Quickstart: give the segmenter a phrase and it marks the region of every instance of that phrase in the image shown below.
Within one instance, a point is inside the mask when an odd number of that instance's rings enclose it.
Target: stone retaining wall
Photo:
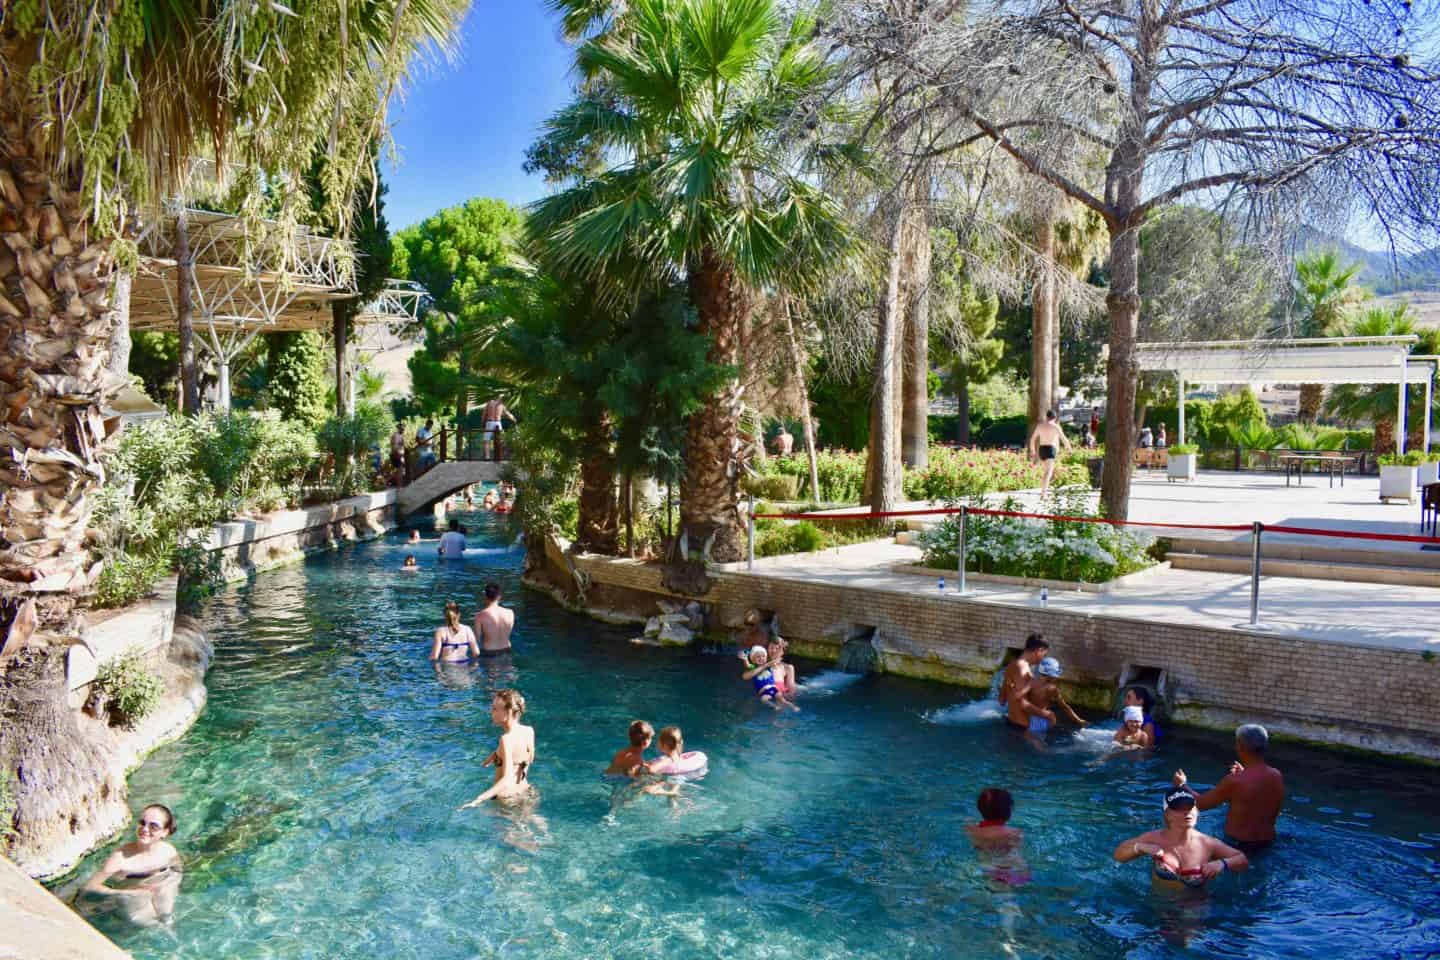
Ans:
[[[1109,710],[1120,680],[1144,667],[1163,672],[1163,690],[1174,721],[1224,729],[1246,720],[1261,721],[1279,735],[1430,761],[1440,761],[1440,661],[1427,661],[1414,652],[1270,635],[1222,626],[1202,627],[1079,613],[985,600],[837,585],[734,571],[714,573],[712,586],[702,600],[712,605],[713,622],[733,626],[750,606],[775,612],[798,654],[833,659],[851,627],[877,627],[881,671],[985,688],[1005,659],[1033,631],[1044,632],[1065,664],[1068,685],[1078,703]],[[661,585],[659,566],[629,560],[582,556],[574,560],[612,607],[624,596],[652,598],[672,594]]]
[[[269,514],[262,518],[231,521],[215,525],[205,549],[221,553],[224,575],[227,581],[242,580],[258,572],[292,562],[315,550],[331,549],[342,542],[370,539],[381,535],[395,524],[396,491],[388,490],[364,494],[327,504]]]

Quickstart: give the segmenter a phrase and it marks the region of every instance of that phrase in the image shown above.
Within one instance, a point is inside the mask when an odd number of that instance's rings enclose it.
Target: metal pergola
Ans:
[[[260,221],[257,229],[238,216],[193,208],[176,202],[168,204],[160,216],[146,225],[137,241],[140,255],[130,295],[130,325],[133,330],[178,331],[177,290],[182,269],[189,269],[196,343],[215,360],[218,370],[217,406],[227,410],[230,404],[230,370],[232,362],[261,333],[329,329],[332,319],[331,303],[356,296],[353,275],[354,250],[350,243],[318,234],[301,225],[286,233],[273,221]],[[424,296],[423,288],[392,279],[376,298],[361,307],[351,321],[357,325],[409,323],[417,318]],[[177,232],[183,220],[191,256],[183,267],[175,258]],[[347,353],[340,362],[353,371],[353,359]]]
[[[1177,378],[1179,402],[1178,441],[1185,443],[1186,429],[1184,402],[1187,381],[1203,383],[1247,383],[1398,384],[1396,453],[1403,453],[1406,433],[1406,398],[1408,385],[1423,383],[1425,393],[1423,447],[1430,450],[1432,390],[1440,355],[1411,355],[1410,350],[1419,338],[1414,335],[1375,337],[1346,337],[1279,340],[1164,342],[1137,344],[1136,357],[1139,371],[1172,372]]]

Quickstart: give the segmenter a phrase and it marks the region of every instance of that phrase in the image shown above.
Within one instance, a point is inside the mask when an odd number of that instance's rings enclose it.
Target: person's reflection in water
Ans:
[[[175,832],[176,820],[167,806],[157,804],[145,807],[140,813],[135,840],[125,844],[110,854],[101,868],[84,884],[76,898],[76,906],[85,914],[114,913],[136,926],[147,927],[171,924],[184,868],[177,852],[167,839]]]
[[[443,686],[453,689],[463,689],[473,687],[476,682],[476,675],[480,669],[478,663],[474,661],[447,661],[437,660],[432,662],[437,681]]]

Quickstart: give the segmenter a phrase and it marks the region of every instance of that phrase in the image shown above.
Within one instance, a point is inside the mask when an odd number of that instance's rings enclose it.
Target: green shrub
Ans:
[[[1039,521],[1023,518],[970,515],[967,528],[967,570],[1009,576],[1099,583],[1149,567],[1152,562],[1146,552],[1151,540],[1107,524],[1085,522]],[[952,515],[920,536],[926,566],[953,570],[958,562],[958,515]],[[1065,516],[1095,518],[1100,515],[1090,507],[1086,493],[1078,491],[1060,491],[1053,512]],[[1003,510],[1018,511],[1024,508],[1020,502],[1008,497],[1002,505]],[[988,506],[982,498],[973,505]]]
[[[826,544],[826,537],[815,525],[807,521],[799,521],[790,527],[788,539],[792,553],[812,552],[822,549]]]
[[[802,477],[792,474],[776,474],[747,475],[741,485],[744,491],[755,496],[780,501],[794,501],[798,496]]]
[[[120,553],[107,559],[96,582],[94,602],[98,608],[114,608],[128,605],[150,594],[156,582],[170,572],[172,558],[163,552],[151,551],[134,553]]]
[[[370,450],[381,445],[393,428],[393,420],[379,405],[359,405],[354,414],[347,417],[331,417],[321,426],[317,438],[320,447],[334,458],[333,493],[338,496],[350,496],[370,488],[372,478],[366,455]]]
[[[103,664],[98,671],[94,686],[107,702],[112,722],[131,728],[156,707],[164,693],[165,685],[162,678],[149,670],[138,652],[133,651]]]
[[[1199,444],[1187,443],[1185,444],[1173,444],[1169,446],[1167,451],[1169,456],[1177,456],[1194,455],[1199,452]]]
[[[931,447],[928,466],[923,470],[906,472],[903,479],[904,495],[911,500],[951,501],[987,493],[1038,487],[1042,481],[1042,466],[1029,461],[1025,455],[1015,451],[960,448]],[[1057,487],[1089,482],[1084,463],[1063,459],[1057,467],[1052,483]]]
[[[865,453],[826,450],[817,452],[817,473],[821,499],[828,503],[854,503],[859,501],[863,490],[867,458]],[[804,457],[767,458],[761,476],[792,476],[796,478],[796,493],[783,499],[795,499],[801,489],[809,490],[809,472],[808,459]],[[781,498],[766,494],[775,500]]]
[[[1378,457],[1378,463],[1382,466],[1405,466],[1414,467],[1419,466],[1427,462],[1425,453],[1420,450],[1412,450],[1401,454],[1385,454]]]
[[[986,421],[982,423],[976,437],[976,443],[986,446],[1012,446],[1021,447],[1025,445],[1029,436],[1027,415],[1019,414]]]

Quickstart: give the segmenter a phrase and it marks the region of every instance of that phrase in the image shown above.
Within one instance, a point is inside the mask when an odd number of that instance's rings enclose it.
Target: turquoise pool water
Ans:
[[[460,562],[438,562],[426,543],[418,576],[395,573],[407,548],[397,535],[267,574],[210,602],[203,616],[217,645],[208,710],[187,738],[158,752],[132,778],[132,801],[171,804],[187,871],[174,933],[104,929],[139,958],[759,957],[1421,957],[1440,951],[1440,837],[1433,772],[1278,745],[1275,758],[1291,784],[1280,844],[1247,875],[1222,879],[1205,905],[1182,905],[1151,892],[1143,865],[1110,862],[1116,842],[1159,823],[1159,791],[1177,765],[1207,784],[1227,769],[1227,739],[1177,730],[1154,758],[1102,760],[1101,735],[1062,740],[1041,754],[1012,737],[962,690],[883,677],[847,678],[801,662],[801,680],[820,681],[799,715],[778,715],[754,700],[733,656],[631,646],[632,631],[574,616],[519,585],[520,555],[503,552],[496,518],[476,517],[472,542],[491,547]],[[614,812],[599,772],[635,717],[684,726],[688,746],[709,753],[711,773],[675,803],[649,796]],[[538,739],[538,807],[528,815],[455,810],[490,782],[480,765],[496,740],[487,716],[491,690],[512,684],[525,692]],[[439,675],[426,660],[429,633],[452,596],[467,608],[487,579],[500,579],[518,615],[514,661]],[[984,878],[960,828],[975,819],[974,796],[988,784],[1012,789],[1034,881],[998,892]],[[1208,813],[1201,829],[1219,831],[1219,813]]]

